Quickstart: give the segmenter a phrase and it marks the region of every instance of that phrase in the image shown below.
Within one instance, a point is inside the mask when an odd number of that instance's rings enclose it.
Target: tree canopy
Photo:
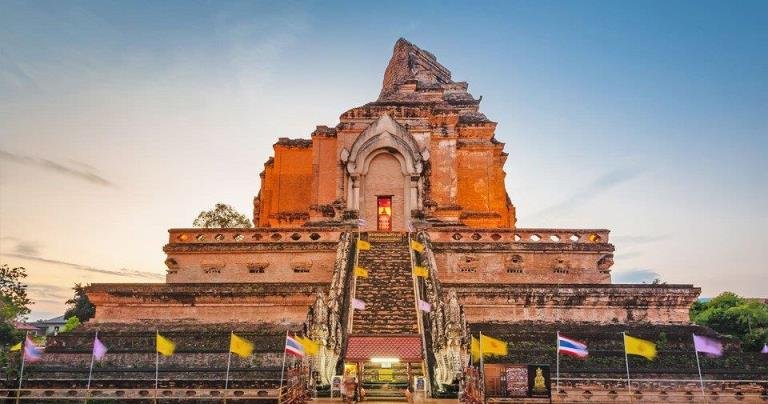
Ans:
[[[76,283],[73,288],[74,292],[74,296],[66,301],[67,309],[64,315],[68,320],[71,317],[77,317],[80,321],[85,322],[94,317],[95,315],[95,307],[89,300],[85,291],[85,286],[79,283]]]
[[[27,276],[25,268],[21,267],[10,268],[6,263],[0,266],[0,345],[10,345],[19,341],[23,336],[13,325],[13,320],[24,319],[26,315],[30,313],[29,306],[31,302],[27,295],[27,285],[22,282]]]
[[[742,346],[745,351],[757,351],[761,349],[764,343],[768,342],[768,304],[755,299],[747,299],[730,292],[725,292],[707,302],[697,302],[691,307],[690,314],[691,320],[697,324],[709,327],[720,333],[737,338],[742,342]]]
[[[208,211],[202,211],[194,221],[193,224],[194,227],[210,228],[250,228],[253,226],[247,217],[230,206],[222,203],[217,203],[213,209]]]
[[[71,331],[78,327],[81,323],[77,316],[71,316],[66,319],[66,322],[60,331],[62,333],[70,332]]]
[[[27,286],[23,281],[27,276],[25,267],[10,267],[5,263],[0,266],[0,298],[2,296],[4,316],[8,315],[10,319],[23,318],[30,313],[29,305],[33,304],[27,295]]]

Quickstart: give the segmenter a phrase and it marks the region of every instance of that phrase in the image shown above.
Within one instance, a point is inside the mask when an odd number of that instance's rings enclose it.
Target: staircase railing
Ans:
[[[446,295],[439,280],[436,261],[429,236],[426,232],[419,232],[413,237],[426,248],[421,254],[415,254],[416,265],[425,267],[430,275],[426,278],[418,277],[419,297],[431,305],[431,311],[422,315],[422,323],[426,345],[426,359],[429,370],[430,382],[433,387],[433,392],[446,393],[446,387],[455,384],[461,372],[463,363],[467,360],[466,355],[469,339],[463,308],[459,303],[454,290],[449,290]]]
[[[306,327],[308,335],[315,341],[320,343],[320,355],[314,366],[318,372],[322,385],[329,385],[333,375],[343,371],[343,361],[339,360],[344,357],[346,346],[349,315],[351,283],[353,272],[356,236],[350,232],[345,232],[341,234],[337,249],[334,270],[330,289],[327,296],[319,292],[316,302],[309,311]]]
[[[340,317],[339,322],[341,329],[339,356],[339,360],[336,365],[336,374],[343,374],[343,359],[345,355],[347,347],[347,338],[349,333],[351,318],[350,314],[353,289],[355,258],[357,251],[356,243],[360,233],[355,234],[350,232],[346,234],[344,257],[344,266],[340,265],[342,271],[339,275],[340,289],[339,297],[340,301]]]

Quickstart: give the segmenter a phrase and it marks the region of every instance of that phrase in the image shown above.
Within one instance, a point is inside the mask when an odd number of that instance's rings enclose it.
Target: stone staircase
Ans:
[[[359,277],[356,281],[355,297],[365,302],[366,310],[354,310],[352,334],[372,334],[383,335],[406,334],[418,334],[418,330],[409,247],[406,238],[397,233],[371,233],[368,238],[372,248],[367,251],[360,251],[358,265],[368,269],[368,278]]]

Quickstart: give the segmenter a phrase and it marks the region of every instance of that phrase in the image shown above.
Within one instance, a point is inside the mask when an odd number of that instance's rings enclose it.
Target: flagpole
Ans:
[[[231,330],[230,341],[230,348],[228,354],[227,366],[226,371],[225,382],[225,386],[224,391],[225,389],[225,396],[224,401],[226,404],[226,396],[228,388],[228,382],[230,370],[232,353],[231,349],[232,339],[233,332]]]
[[[480,331],[479,336],[478,345],[480,353],[480,375],[481,387],[480,385],[481,391],[481,399],[484,404],[485,400],[485,385],[484,362],[484,354],[482,346],[482,331]]]
[[[632,401],[631,386],[630,374],[629,369],[628,362],[628,358],[626,346],[626,336],[625,332],[622,332],[625,355],[625,361],[627,377],[627,387],[630,401]]]
[[[559,329],[556,333],[556,339],[557,337],[556,346],[556,372],[557,376],[556,391],[559,395],[560,390],[559,385],[560,387],[560,383],[559,360]]]
[[[29,331],[26,331],[25,336],[24,343],[22,346],[21,354],[22,358],[21,366],[19,376],[19,383],[18,388],[16,394],[16,404],[18,404],[20,399],[20,391],[22,387],[23,374],[25,365],[26,349],[28,338]]]
[[[702,375],[699,358],[698,350],[696,347],[696,343],[694,338],[694,349],[696,357],[697,366],[700,380],[700,384],[702,395],[706,401],[706,396]],[[692,332],[692,339],[694,335]]]
[[[286,330],[284,345],[282,364],[281,372],[280,385],[279,391],[278,394],[278,403],[282,403],[282,391],[284,375],[286,358],[286,347],[288,335],[288,330]]]
[[[157,395],[159,375],[159,352],[157,348],[158,337],[159,335],[159,330],[156,329],[156,338],[155,342],[156,348],[156,362],[155,383],[154,398],[155,404],[157,401]]]
[[[85,402],[87,404],[90,393],[90,388],[92,377],[92,373],[94,362],[94,353],[92,349],[91,361],[90,362],[89,374],[87,384],[87,388]],[[95,346],[95,342],[98,338],[98,329],[95,334],[94,343],[94,348]]]

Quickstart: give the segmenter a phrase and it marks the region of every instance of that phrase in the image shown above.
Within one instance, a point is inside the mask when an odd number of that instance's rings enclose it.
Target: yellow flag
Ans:
[[[471,353],[472,361],[475,363],[480,361],[481,351],[480,353],[479,342],[477,338],[473,337],[471,339]]]
[[[354,275],[358,277],[362,277],[367,278],[368,276],[368,270],[364,269],[366,268],[361,267],[357,266],[359,267],[355,267],[354,271]]]
[[[649,360],[654,360],[657,354],[656,346],[653,342],[634,337],[624,334],[624,338],[625,352],[628,354],[642,356]]]
[[[417,241],[415,240],[411,240],[410,245],[410,247],[414,250],[418,252],[423,252],[425,248],[425,246]]]
[[[429,276],[429,272],[428,272],[427,268],[420,266],[414,266],[413,269],[413,274],[414,276],[428,278]]]
[[[304,352],[308,355],[316,355],[319,351],[319,344],[318,344],[307,337],[294,337],[302,346],[304,348]]]
[[[507,343],[503,341],[490,337],[481,334],[480,336],[479,347],[484,355],[489,355],[487,354],[506,356],[508,352],[507,347]]]
[[[231,333],[230,352],[234,353],[242,358],[246,358],[252,355],[254,347],[253,343],[243,338]]]
[[[356,245],[358,250],[370,250],[371,246],[369,242],[362,240],[358,239]]]
[[[10,347],[9,351],[11,352],[20,351],[22,348],[22,342],[20,342]]]
[[[164,337],[157,333],[156,336],[156,351],[164,356],[169,356],[173,355],[176,346],[174,342]]]

